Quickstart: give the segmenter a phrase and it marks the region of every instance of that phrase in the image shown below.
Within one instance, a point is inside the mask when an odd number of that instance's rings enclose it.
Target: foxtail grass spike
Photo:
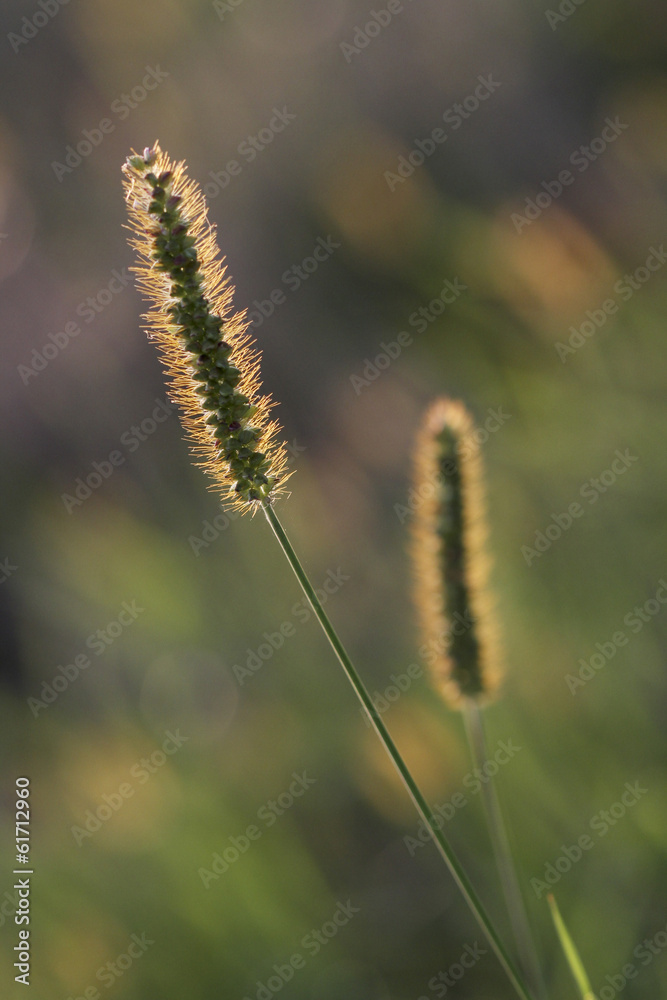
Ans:
[[[415,494],[418,505],[413,526],[413,558],[417,609],[425,643],[419,652],[430,667],[433,683],[451,707],[462,710],[474,767],[482,767],[487,756],[486,740],[480,707],[494,695],[500,675],[496,627],[488,582],[489,567],[480,448],[472,418],[461,402],[443,398],[436,400],[425,415],[415,453]],[[495,784],[483,785],[484,808],[495,860],[517,948],[526,979],[535,995],[543,1000],[546,996],[538,955],[526,911]]]
[[[184,162],[175,163],[156,145],[140,154],[133,153],[124,166],[124,189],[130,216],[131,242],[140,259],[135,268],[140,289],[151,305],[145,317],[149,337],[158,343],[168,377],[170,396],[177,405],[192,448],[212,478],[225,506],[247,512],[274,500],[285,483],[286,449],[278,439],[279,424],[269,416],[273,405],[270,397],[260,394],[259,355],[249,334],[245,313],[231,313],[232,287],[225,275],[212,227],[208,221],[206,203],[200,187],[187,177]]]
[[[430,666],[434,684],[452,708],[462,708],[468,698],[480,703],[492,697],[499,683],[498,644],[488,582],[489,564],[480,455],[473,422],[463,403],[440,397],[427,411],[418,439],[415,455],[415,492],[419,500],[413,524],[413,558],[416,604],[423,637],[423,657]]]

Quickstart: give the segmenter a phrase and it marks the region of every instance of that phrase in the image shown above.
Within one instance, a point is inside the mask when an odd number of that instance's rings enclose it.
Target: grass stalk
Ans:
[[[263,502],[262,509],[293,571],[344,671],[367,715],[369,720],[404,784],[420,817],[424,822],[456,883],[497,958],[521,1000],[534,1000],[534,996],[525,985],[523,978],[506,949],[476,892],[444,835],[434,822],[429,806],[390,735],[373,703],[369,694],[316,595],[315,591],[271,504]]]
[[[536,945],[532,934],[522,893],[494,780],[482,783],[482,797],[485,815],[495,861],[522,969],[531,988],[541,1000],[545,1000],[547,995]],[[477,702],[467,698],[464,710],[465,727],[473,765],[476,769],[482,769],[488,757],[488,747],[482,713]]]
[[[548,894],[547,899],[555,928],[568,965],[583,1000],[597,1000],[577,948],[563,920],[553,894]]]

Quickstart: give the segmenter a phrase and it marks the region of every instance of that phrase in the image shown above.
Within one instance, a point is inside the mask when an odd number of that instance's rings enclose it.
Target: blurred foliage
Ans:
[[[330,613],[372,690],[381,693],[418,658],[410,600],[407,530],[395,511],[408,498],[411,445],[423,407],[439,392],[462,397],[483,424],[490,407],[512,415],[485,445],[497,591],[504,627],[508,671],[503,696],[488,712],[491,741],[511,739],[523,749],[498,777],[554,997],[573,993],[546,911],[530,885],[636,780],[649,791],[556,885],[557,898],[597,991],[629,961],[640,970],[624,995],[660,995],[667,987],[667,954],[643,966],[633,949],[665,928],[667,817],[664,791],[665,609],[632,633],[623,619],[654,596],[665,573],[665,275],[659,269],[624,302],[614,290],[664,239],[667,101],[666,8],[655,0],[588,0],[551,26],[543,3],[411,3],[350,56],[371,9],[358,2],[222,3],[176,0],[58,4],[47,20],[28,2],[4,6],[0,144],[0,264],[5,360],[2,371],[3,540],[0,555],[12,569],[0,587],[3,664],[2,884],[0,969],[13,978],[12,869],[15,777],[31,776],[33,809],[33,984],[39,998],[81,997],[88,988],[127,998],[251,997],[348,899],[360,911],[283,987],[286,997],[409,999],[438,996],[429,983],[480,936],[432,846],[407,850],[417,822],[312,618],[295,609],[301,597],[263,521],[222,518],[202,473],[191,465],[176,418],[149,423],[164,390],[158,359],[140,330],[141,303],[131,284],[111,280],[130,266],[118,169],[130,149],[159,141],[205,185],[240,307],[253,309],[266,387],[277,397],[296,472],[281,514],[318,587],[330,571],[350,577],[329,600]],[[446,711],[421,677],[387,710],[386,722],[433,803],[450,800],[470,770],[459,718]],[[477,796],[446,827],[499,924],[507,933]],[[386,178],[489,73],[501,86],[392,191]],[[486,955],[451,992],[462,999],[512,996],[494,959]],[[574,695],[565,681],[620,629],[630,640]],[[585,512],[529,566],[521,550],[577,500]],[[570,165],[574,181],[519,232],[512,220]],[[253,824],[262,835],[206,889],[201,874]],[[629,126],[580,172],[569,159],[617,117]],[[297,629],[243,684],[235,671],[287,621]],[[317,781],[270,825],[257,814],[304,772]],[[591,504],[580,491],[610,467],[618,448],[639,458]],[[69,512],[63,499],[115,450],[124,461]],[[91,663],[36,715],[28,706],[79,654]],[[563,361],[556,350],[611,297],[620,306]],[[457,277],[467,290],[420,328],[408,319]],[[110,984],[95,976],[126,951],[133,933],[155,942]],[[129,782],[134,793],[78,845],[74,830]],[[283,109],[296,117],[251,159],[239,147]],[[99,655],[86,643],[134,601],[141,611]],[[311,255],[319,236],[341,245],[296,287],[284,277]],[[53,168],[106,118],[113,126],[70,172]],[[367,365],[404,329],[414,340],[376,379]],[[187,739],[141,783],[142,761],[159,751],[169,731]],[[156,66],[168,76],[140,99],[143,78]],[[275,288],[285,295],[270,316],[260,315]],[[234,158],[243,168],[224,185],[224,170]]]

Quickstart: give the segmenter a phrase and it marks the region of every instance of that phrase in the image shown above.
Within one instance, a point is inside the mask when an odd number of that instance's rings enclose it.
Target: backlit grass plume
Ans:
[[[413,555],[416,603],[425,642],[419,653],[430,666],[434,684],[452,708],[462,709],[473,765],[478,771],[490,756],[480,707],[494,695],[500,678],[497,633],[488,577],[490,568],[479,439],[471,416],[461,402],[441,397],[427,411],[417,441],[414,472],[417,504],[413,526]],[[534,996],[544,1000],[545,994],[539,959],[526,909],[495,784],[483,783],[482,795],[493,851],[521,965]]]
[[[427,411],[416,445],[414,470],[417,505],[412,533],[416,604],[424,641],[420,652],[431,668],[434,684],[452,707],[461,708],[466,699],[487,700],[495,691],[499,678],[496,632],[488,583],[489,561],[486,547],[487,535],[484,511],[481,462],[473,421],[462,403],[441,397]]]
[[[279,425],[268,417],[273,404],[269,396],[260,395],[259,353],[253,346],[244,313],[230,313],[233,288],[225,277],[212,225],[208,223],[206,203],[200,187],[186,176],[184,163],[173,163],[157,144],[153,148],[129,157],[124,167],[124,189],[130,215],[131,241],[139,256],[139,264],[134,268],[140,289],[151,305],[146,318],[148,336],[158,342],[169,381],[170,396],[180,409],[182,421],[195,454],[212,477],[225,505],[246,511],[274,500],[285,480],[286,453],[284,443],[278,442]]]

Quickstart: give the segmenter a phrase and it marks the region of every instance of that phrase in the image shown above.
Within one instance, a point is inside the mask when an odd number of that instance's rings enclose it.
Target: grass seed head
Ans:
[[[461,708],[466,699],[485,701],[495,693],[499,680],[497,631],[488,580],[490,561],[488,555],[480,449],[474,434],[475,426],[463,403],[440,397],[428,410],[418,437],[414,462],[415,494],[419,498],[412,529],[412,550],[417,614],[423,635],[424,653],[435,687],[452,707]]]
[[[133,153],[123,167],[125,196],[130,215],[131,243],[138,255],[137,284],[151,306],[145,317],[148,335],[158,343],[169,382],[169,394],[178,407],[193,451],[212,478],[225,506],[249,512],[262,503],[272,502],[281,492],[286,478],[286,448],[278,438],[280,427],[270,414],[273,404],[269,396],[260,394],[260,356],[249,334],[245,313],[232,312],[231,302],[234,290],[226,276],[202,191],[187,175],[184,162],[172,162],[157,144],[140,154]]]

